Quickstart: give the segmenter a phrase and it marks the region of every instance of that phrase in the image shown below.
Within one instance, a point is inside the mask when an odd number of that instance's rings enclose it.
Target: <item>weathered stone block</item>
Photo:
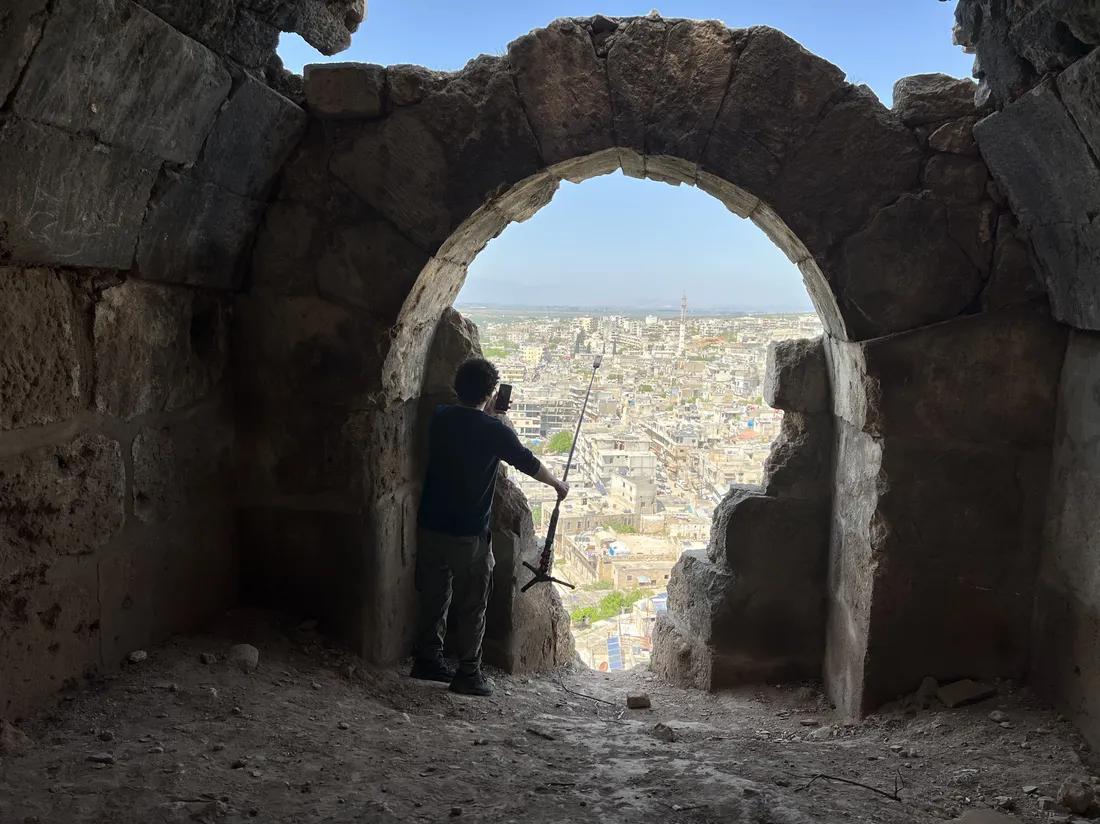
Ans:
[[[828,408],[828,371],[825,359],[823,338],[775,341],[768,348],[763,394],[764,400],[771,407],[793,412],[816,413],[825,412]]]
[[[120,285],[104,290],[95,308],[94,329],[96,368],[96,407],[102,413],[125,419],[150,412],[169,411],[189,405],[210,394],[221,379],[227,358],[227,309],[220,300],[204,293],[129,280]]]
[[[1094,218],[1090,224],[1066,224],[1032,227],[1030,233],[1035,252],[1042,269],[1054,316],[1059,320],[1080,329],[1100,330],[1100,218]]]
[[[975,113],[975,96],[978,86],[972,81],[937,73],[916,75],[898,79],[893,88],[893,111],[907,126],[915,126],[970,116]]]
[[[1046,301],[1046,292],[1033,267],[1029,251],[1011,214],[1005,213],[998,218],[990,278],[982,295],[982,311],[990,311],[1022,304]]]
[[[1082,133],[1096,155],[1100,157],[1100,50],[1094,50],[1088,57],[1078,61],[1059,76],[1057,82],[1057,87],[1062,101],[1073,117]]]
[[[131,447],[134,472],[132,495],[134,516],[144,524],[167,523],[179,518],[203,517],[205,509],[219,509],[217,502],[230,498],[232,426],[228,416],[206,415],[198,423],[191,421],[168,424],[158,428],[145,427],[140,430]]]
[[[13,92],[25,65],[40,37],[47,17],[47,0],[11,0],[0,22],[0,107],[3,107],[9,95]]]
[[[1066,347],[1067,331],[1039,313],[1024,308],[970,316],[910,332],[856,344],[828,341],[835,415],[876,437],[895,436],[919,439],[928,444],[978,444],[1038,448],[1050,444],[1058,381]]]
[[[693,163],[700,161],[729,85],[734,65],[746,41],[746,33],[742,30],[733,31],[718,21],[678,21],[670,24],[664,50],[663,62],[657,80],[646,138],[646,151],[652,154],[677,157]]]
[[[0,581],[38,564],[49,563],[62,556],[91,554],[106,544],[122,527],[124,520],[125,473],[119,443],[100,435],[82,435],[67,443],[38,449],[0,460],[0,499],[5,502],[0,514]]]
[[[165,171],[161,176],[147,211],[136,254],[136,270],[143,279],[232,290],[241,288],[254,234],[264,207],[261,201],[240,197],[220,187]]]
[[[986,197],[989,175],[987,167],[980,159],[963,157],[958,155],[939,154],[929,159],[924,169],[923,180],[925,187],[929,189],[944,203],[978,203]]]
[[[695,640],[686,629],[681,627],[671,615],[662,612],[657,618],[652,631],[652,668],[667,681],[677,686],[707,690],[712,689],[713,681],[712,677],[714,653],[705,645]]]
[[[282,3],[264,9],[264,17],[283,31],[295,31],[305,40],[324,55],[332,55],[347,49],[351,44],[351,36],[366,17],[367,9],[366,0],[297,0],[292,3]]]
[[[375,118],[383,113],[385,101],[386,69],[377,65],[358,63],[308,64],[304,70],[306,102],[310,112],[317,117],[328,119]]]
[[[385,470],[383,458],[377,451],[371,413],[312,405],[299,400],[279,404],[277,408],[262,404],[238,404],[238,419],[247,419],[249,424],[238,429],[235,440],[236,467],[239,493],[243,505],[259,505],[288,496],[309,497],[348,507],[357,507],[364,499],[373,469]],[[370,463],[364,461],[363,455],[373,455]]]
[[[864,228],[847,239],[827,263],[826,273],[840,300],[840,306],[850,338],[857,340],[882,336],[956,317],[971,303],[983,285],[980,271],[950,234],[947,209],[931,196],[907,194],[877,213]]]
[[[156,167],[120,149],[108,149],[92,140],[14,118],[0,125],[0,178],[6,182],[0,190],[0,260],[73,266],[128,268],[132,261],[137,236],[156,173]]]
[[[193,172],[194,177],[211,182],[244,197],[264,200],[271,180],[282,168],[304,132],[307,116],[301,108],[266,86],[247,76],[219,113]]]
[[[242,397],[281,404],[293,398],[309,397],[314,403],[343,405],[366,404],[382,387],[381,367],[389,344],[387,332],[378,329],[375,321],[317,297],[286,298],[257,292],[238,299],[234,307],[235,358],[248,365],[247,371],[237,373],[237,389]]]
[[[985,200],[978,203],[956,204],[949,204],[947,214],[949,234],[958,244],[972,264],[979,270],[983,278],[988,278],[994,249],[994,237],[996,216],[996,207],[992,201]]]
[[[763,197],[811,253],[820,254],[861,228],[874,213],[895,202],[901,194],[915,187],[923,157],[921,149],[914,136],[866,89],[860,86],[829,111],[813,134],[785,167]]]
[[[32,269],[26,270],[0,267],[0,431],[61,421],[71,417],[83,407],[91,388],[91,378],[76,299],[66,279],[50,270]]]
[[[585,27],[572,20],[560,20],[543,29],[538,29],[509,44],[508,55],[517,87],[544,161],[550,165],[615,147],[612,107],[606,69],[597,56],[590,36]]]
[[[454,373],[461,364],[474,357],[481,357],[482,353],[477,326],[470,320],[452,308],[448,308],[444,312],[436,328],[425,370],[423,394],[428,395],[440,394],[447,395],[453,394]]]
[[[384,120],[364,124],[349,147],[336,150],[330,165],[332,172],[368,203],[380,211],[426,251],[432,254],[473,213],[501,195],[504,191],[537,173],[541,166],[538,147],[530,129],[506,60],[481,56],[415,106],[399,108]]]
[[[1091,46],[1075,37],[1060,14],[1059,3],[1045,3],[1039,5],[1011,28],[1011,42],[1022,56],[1041,74],[1061,71],[1089,53]]]
[[[832,491],[833,420],[830,414],[807,414],[788,412],[784,416],[779,437],[775,441],[765,462],[762,485],[765,494],[772,497],[787,497],[811,499],[829,498]]]
[[[15,101],[16,114],[73,132],[94,134],[104,142],[181,163],[194,162],[220,106],[231,88],[231,77],[214,54],[143,9],[123,0],[90,0],[86,3],[62,3],[50,17]]]
[[[1077,126],[1057,96],[1051,83],[1045,83],[998,112],[980,121],[975,128],[975,134],[988,167],[1008,196],[1014,212],[1025,225],[1084,224],[1087,215],[1100,213],[1100,169],[1093,160]]]
[[[824,600],[828,547],[828,502],[767,497],[754,487],[734,488],[716,510],[708,561],[701,552],[684,552],[669,581],[669,611],[685,634],[714,651],[713,687],[757,679],[802,677],[820,670],[824,641]]]
[[[785,162],[790,159],[815,129],[828,105],[841,97],[845,91],[844,72],[806,50],[792,39],[777,30],[765,27],[754,27],[747,30],[747,37],[712,129],[701,164],[703,170],[760,196]]]
[[[18,718],[29,714],[40,707],[42,702],[74,678],[94,672],[98,668],[100,641],[98,625],[99,615],[96,566],[89,558],[62,563],[26,576],[5,581],[0,587],[0,625],[6,628],[0,635],[0,657],[5,662],[0,671],[0,711],[7,718]]]
[[[869,624],[864,701],[870,707],[909,691],[927,674],[942,681],[957,678],[1021,677],[1026,665],[1028,647],[1019,640],[1028,636],[1033,606],[1033,585],[1040,541],[1048,462],[1000,444],[975,448],[937,448],[924,439],[898,438],[885,439],[876,517],[882,531]],[[898,605],[936,603],[937,609],[921,613]]]
[[[663,54],[668,33],[668,26],[664,21],[645,18],[634,18],[619,26],[608,42],[606,67],[613,117],[614,133],[618,146],[645,153],[648,125],[654,105],[656,90],[661,72],[654,67]]]
[[[977,116],[971,116],[948,122],[934,130],[929,137],[929,147],[936,151],[969,156],[977,156],[979,152],[973,131],[978,120]]]
[[[850,716],[864,712],[864,676],[876,560],[884,535],[876,513],[883,442],[853,428],[841,419],[836,421],[835,473],[827,591],[828,599],[824,677],[828,692],[840,711]]]

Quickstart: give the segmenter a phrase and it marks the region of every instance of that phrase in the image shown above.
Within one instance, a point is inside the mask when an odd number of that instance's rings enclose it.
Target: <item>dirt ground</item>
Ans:
[[[55,707],[17,725],[32,741],[25,755],[0,757],[0,821],[76,824],[142,822],[444,822],[658,822],[662,823],[831,821],[918,822],[953,818],[969,808],[1007,807],[1024,822],[1051,821],[1037,798],[1054,794],[1067,775],[1088,773],[1093,756],[1072,727],[1022,689],[1001,683],[996,698],[958,710],[897,705],[858,724],[840,723],[814,685],[756,689],[713,695],[678,690],[641,670],[607,676],[586,670],[535,678],[496,675],[498,692],[488,699],[452,695],[444,686],[408,680],[401,670],[372,670],[333,646],[314,630],[288,629],[270,615],[240,611],[211,635],[174,640],[136,664],[70,692]],[[225,663],[225,652],[233,643],[251,643],[260,649],[260,667],[249,676]],[[651,710],[626,710],[624,697],[643,690],[651,696]],[[996,709],[1007,715],[1006,728],[988,717]],[[883,794],[833,778],[854,780],[882,790]],[[202,653],[215,653],[219,662],[203,664]]]

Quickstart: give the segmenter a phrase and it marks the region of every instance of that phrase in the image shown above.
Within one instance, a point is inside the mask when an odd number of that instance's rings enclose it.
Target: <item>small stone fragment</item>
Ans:
[[[165,752],[165,748],[162,745],[158,744],[150,748],[149,752],[153,754],[162,754]]]
[[[1038,806],[1040,811],[1048,812],[1058,814],[1069,814],[1071,811],[1066,807],[1058,803],[1055,799],[1048,796],[1043,796],[1038,799]]]
[[[644,693],[632,695],[627,697],[626,704],[629,709],[646,709],[651,707],[650,697]]]
[[[234,715],[241,715],[243,711],[240,707],[234,707],[232,708],[231,713]]]
[[[663,723],[658,723],[652,728],[651,733],[652,735],[660,740],[670,743],[676,740],[676,735],[674,729]]]
[[[99,740],[105,742],[109,742],[114,740],[114,733],[108,730],[105,730],[100,732],[98,736]]]
[[[1010,810],[1014,808],[1015,804],[1012,798],[1008,796],[995,796],[993,800],[996,806],[1001,809]]]
[[[338,729],[342,730],[346,730],[350,729],[350,725],[346,722],[339,722],[338,725]]]
[[[316,682],[312,682],[311,685],[312,689],[316,690],[320,690],[322,688],[320,683]]]
[[[0,755],[22,755],[30,749],[31,741],[26,734],[6,721],[0,721]]]
[[[247,761],[243,758],[239,758],[234,760],[231,764],[231,769],[243,769],[246,765]]]
[[[240,644],[232,647],[229,651],[227,657],[229,663],[239,668],[242,672],[249,673],[253,671],[258,667],[259,657],[259,652],[257,648],[248,644]]]
[[[1087,814],[1093,806],[1098,804],[1097,789],[1087,776],[1071,776],[1064,781],[1059,790],[1057,797],[1058,803],[1067,808],[1072,812],[1081,815]]]
[[[918,689],[916,694],[918,698],[929,698],[933,696],[939,688],[938,682],[933,677],[925,677],[922,681]]]
[[[262,774],[260,770],[252,770],[251,772],[251,776],[255,778],[260,778]]]
[[[942,703],[949,708],[953,708],[987,699],[996,694],[996,687],[979,684],[969,679],[964,679],[942,687],[937,690],[937,696]]]
[[[148,656],[147,652],[143,650],[135,650],[128,657],[129,662],[135,664],[140,663],[147,660]]]
[[[994,721],[994,722],[999,724],[1008,720],[1007,714],[999,710],[993,710],[989,715],[990,720]]]
[[[213,653],[208,652],[204,652],[200,654],[200,659],[203,664],[208,666],[216,664],[218,660],[217,655]]]
[[[213,751],[218,752],[225,750],[225,745],[219,742],[212,745]]]
[[[820,722],[816,719],[800,719],[800,725],[804,727],[815,727],[820,726]]]
[[[900,753],[903,749],[902,745],[895,744],[890,746],[890,750],[896,753]]]
[[[102,753],[97,753],[87,756],[86,760],[93,763],[102,764],[114,764],[115,760],[113,755],[109,753],[104,752]]]
[[[1026,795],[1032,795],[1038,793],[1038,786],[1032,785],[1026,785],[1022,787],[1022,792]]]

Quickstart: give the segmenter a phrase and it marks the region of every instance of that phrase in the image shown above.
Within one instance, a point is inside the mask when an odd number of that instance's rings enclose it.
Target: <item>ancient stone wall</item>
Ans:
[[[833,422],[823,338],[775,343],[769,349],[764,394],[766,403],[785,412],[781,432],[766,463],[762,487],[734,486],[716,510],[708,552],[686,552],[677,564],[668,586],[669,611],[658,618],[654,643],[654,665],[671,681],[707,689],[737,684],[820,678],[825,651],[830,510],[833,486]]]
[[[959,0],[955,41],[976,55],[975,74],[981,81],[980,98],[998,109],[975,128],[981,150],[1030,241],[1056,319],[1074,328],[1061,381],[1043,556],[1038,579],[1031,677],[1036,686],[1080,724],[1095,744],[1100,743],[1100,556],[1097,543],[1100,460],[1095,422],[1100,414],[1097,384],[1100,355],[1100,50],[1100,9],[1093,3],[1053,0],[1008,3],[1004,0]]]
[[[18,715],[67,682],[99,668],[117,665],[131,652],[199,624],[237,600],[233,466],[234,432],[229,336],[233,290],[241,288],[255,230],[271,179],[299,138],[305,118],[300,108],[156,15],[126,0],[13,0],[0,15],[0,399],[0,661],[0,716]]]
[[[671,586],[678,608],[663,626],[680,634],[673,651],[706,655],[697,684],[809,669],[821,657],[834,700],[853,713],[917,687],[923,676],[1022,675],[1041,503],[1066,332],[1051,320],[1012,212],[977,151],[973,126],[987,111],[974,105],[975,84],[932,74],[901,80],[890,112],[866,88],[845,83],[843,73],[773,29],[729,30],[723,24],[649,17],[617,20],[603,17],[558,21],[512,42],[506,56],[476,58],[460,73],[349,64],[309,67],[304,83],[310,124],[264,222],[255,252],[251,293],[238,300],[238,350],[253,369],[240,380],[238,397],[264,425],[243,464],[279,468],[253,523],[280,525],[257,533],[257,546],[295,534],[286,562],[267,566],[292,599],[325,600],[337,591],[345,625],[365,654],[386,660],[406,650],[402,627],[416,490],[414,426],[432,334],[479,250],[511,221],[527,219],[551,199],[559,184],[617,171],[668,183],[697,185],[761,227],[799,266],[825,327],[826,409],[793,410],[763,490],[738,493],[725,504],[714,547],[695,564],[696,580],[718,586],[710,614],[691,617],[685,607],[703,596],[683,564]],[[797,509],[803,530],[782,545],[805,569],[804,592],[824,581],[824,598],[789,616],[790,597],[773,589],[769,611],[738,600],[737,577],[767,579],[768,524]],[[357,574],[326,585],[333,570],[349,568]],[[930,604],[949,604],[927,620]],[[369,465],[345,456],[371,455]]]

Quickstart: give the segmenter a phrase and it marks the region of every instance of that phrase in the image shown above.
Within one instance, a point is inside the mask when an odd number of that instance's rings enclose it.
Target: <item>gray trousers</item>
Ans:
[[[455,608],[451,613],[454,619],[453,640],[459,659],[459,671],[467,674],[476,672],[480,667],[488,601],[492,586],[494,559],[489,541],[484,536],[457,537],[422,529],[418,531],[417,579],[420,598],[416,656],[424,660],[432,660],[442,656],[447,632],[447,619],[453,598]]]

